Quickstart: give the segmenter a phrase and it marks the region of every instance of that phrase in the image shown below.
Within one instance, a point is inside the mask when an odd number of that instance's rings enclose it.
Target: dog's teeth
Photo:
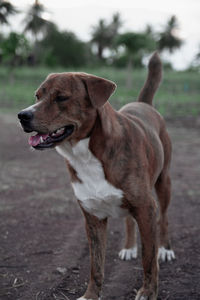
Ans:
[[[63,128],[59,129],[55,132],[58,133],[59,133],[63,131]]]
[[[64,129],[65,128],[61,128],[57,130],[50,135],[55,136],[59,134],[63,133]]]
[[[43,143],[44,141],[41,135],[40,139],[40,143]]]

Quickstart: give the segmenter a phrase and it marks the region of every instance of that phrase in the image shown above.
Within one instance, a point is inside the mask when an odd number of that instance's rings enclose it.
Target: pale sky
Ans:
[[[119,12],[124,23],[121,32],[130,31],[138,31],[143,30],[148,23],[153,26],[154,30],[158,31],[162,29],[169,18],[173,15],[177,16],[179,23],[179,28],[178,35],[185,40],[184,45],[172,55],[166,57],[173,63],[175,68],[180,69],[186,68],[194,57],[200,47],[200,0],[140,0],[138,1],[130,0],[72,0],[39,0],[48,9],[50,19],[56,23],[60,29],[73,31],[78,37],[87,42],[90,38],[91,29],[92,25],[96,25],[99,19],[104,18],[109,21],[114,13]],[[27,9],[30,4],[34,3],[34,0],[14,0],[11,2],[21,10]],[[21,14],[12,21],[12,29],[20,31],[23,27],[21,22],[25,15]]]

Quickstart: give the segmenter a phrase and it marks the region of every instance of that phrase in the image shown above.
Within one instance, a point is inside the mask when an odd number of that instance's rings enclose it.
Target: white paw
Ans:
[[[130,260],[134,258],[134,259],[137,258],[137,247],[132,247],[134,248],[125,249],[125,248],[120,251],[119,254],[119,258],[123,260]]]
[[[175,259],[175,254],[173,250],[170,250],[163,247],[160,247],[158,251],[158,259],[162,260],[163,262],[166,261],[171,261]]]

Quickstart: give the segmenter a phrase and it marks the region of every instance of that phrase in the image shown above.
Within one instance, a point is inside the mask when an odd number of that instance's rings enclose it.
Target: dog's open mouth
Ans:
[[[35,149],[41,150],[54,147],[56,143],[58,143],[60,142],[72,134],[74,130],[74,125],[68,125],[64,127],[58,129],[52,133],[46,134],[42,134],[38,133],[35,135],[30,137],[28,143],[29,141],[29,145],[33,147]]]

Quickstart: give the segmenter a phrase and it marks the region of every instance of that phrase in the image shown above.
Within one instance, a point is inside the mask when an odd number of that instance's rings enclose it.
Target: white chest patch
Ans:
[[[78,176],[82,183],[78,182],[72,183],[73,188],[77,199],[81,201],[81,203],[85,210],[101,219],[111,216],[114,217],[124,216],[127,215],[127,210],[121,208],[123,194],[122,190],[118,189],[111,184],[106,180],[103,168],[101,163],[91,152],[88,147],[89,143],[89,138],[79,141],[73,148],[68,142],[56,147],[57,152],[66,158],[74,169],[76,170]]]

